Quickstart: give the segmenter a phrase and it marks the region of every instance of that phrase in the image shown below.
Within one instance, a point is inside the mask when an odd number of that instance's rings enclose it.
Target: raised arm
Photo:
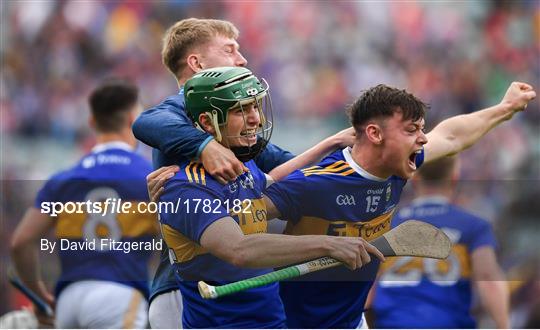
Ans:
[[[517,82],[512,82],[501,102],[497,105],[470,114],[454,116],[443,121],[427,134],[428,141],[425,147],[425,162],[433,161],[442,157],[456,154],[472,146],[489,131],[503,122],[512,118],[515,113],[524,110],[529,102],[537,96],[533,87],[525,83]]]
[[[351,127],[341,131],[336,134],[325,139],[306,151],[274,169],[268,173],[274,181],[279,181],[295,170],[308,166],[317,162],[329,153],[339,148],[350,146],[354,143],[355,133],[354,129]]]

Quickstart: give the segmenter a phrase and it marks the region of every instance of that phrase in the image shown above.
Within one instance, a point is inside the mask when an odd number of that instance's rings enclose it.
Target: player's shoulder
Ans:
[[[44,186],[50,189],[61,185],[65,182],[66,182],[82,177],[78,174],[77,167],[75,166],[71,167],[71,168],[59,171],[53,174],[45,181],[45,185]]]
[[[482,217],[470,210],[468,210],[462,207],[452,203],[450,206],[450,213],[459,221],[465,224],[465,226],[470,226],[474,225],[479,226],[490,226],[490,222],[486,219]]]
[[[188,162],[184,162],[179,165],[180,169],[176,174],[170,181],[172,182],[176,182],[176,184],[190,184],[211,187],[217,182],[213,177],[209,175],[202,164],[194,161],[190,161]]]
[[[173,177],[166,181],[164,188],[164,192],[161,197],[161,201],[168,201],[180,199],[202,198],[223,199],[226,197],[224,193],[224,186],[207,173],[202,164],[195,162],[187,162],[180,165],[180,169]]]
[[[41,188],[38,195],[47,196],[53,196],[57,194],[64,187],[80,180],[86,180],[87,178],[84,174],[80,169],[80,162],[79,162],[66,169],[61,170],[54,173],[47,179]]]
[[[135,123],[133,127],[137,128],[141,121],[147,120],[151,118],[162,118],[163,115],[171,114],[175,115],[180,114],[185,114],[185,103],[183,94],[175,94],[167,97],[159,103],[147,109],[140,114]]]
[[[356,172],[352,167],[345,159],[341,150],[339,150],[326,157],[320,162],[317,165],[300,170],[303,176],[311,180],[333,180],[339,177],[344,177],[353,176]]]
[[[184,95],[180,93],[178,94],[172,95],[164,99],[162,102],[155,106],[147,110],[148,111],[155,111],[168,110],[173,111],[184,110],[185,106],[185,102]]]
[[[180,94],[175,94],[168,97],[161,103],[168,106],[172,106],[180,108],[184,108],[185,104],[185,99],[183,93],[178,93]]]
[[[83,156],[77,164],[73,167],[72,171],[82,176],[95,177],[106,177],[110,176],[119,177],[124,177],[143,178],[153,170],[151,164],[147,159],[133,151],[114,148],[101,151],[96,151]]]
[[[151,172],[153,169],[151,162],[146,158],[140,154],[136,152],[127,152],[127,154],[133,161],[133,165],[140,168],[149,171],[147,172]]]

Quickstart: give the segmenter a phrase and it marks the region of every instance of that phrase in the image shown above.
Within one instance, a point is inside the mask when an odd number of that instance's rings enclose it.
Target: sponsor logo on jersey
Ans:
[[[95,166],[96,162],[95,158],[93,156],[89,156],[89,157],[84,158],[82,162],[82,167],[85,168],[90,168]]]
[[[374,194],[379,195],[383,193],[384,189],[385,188],[381,188],[377,189],[371,189],[367,190],[367,194],[369,195]]]

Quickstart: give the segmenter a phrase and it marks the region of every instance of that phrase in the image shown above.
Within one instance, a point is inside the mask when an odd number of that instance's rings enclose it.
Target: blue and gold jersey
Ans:
[[[203,150],[200,147],[209,136],[195,130],[185,111],[185,105],[183,87],[178,94],[168,97],[158,105],[143,112],[137,119],[133,126],[133,131],[137,138],[147,144],[162,150],[153,149],[154,168],[186,162],[187,158],[179,154],[195,153],[198,145],[199,153]],[[166,248],[164,248],[160,257],[160,261],[151,285],[150,300],[159,294],[177,289],[176,281]],[[291,153],[282,149],[275,145],[268,143],[267,147],[253,160],[262,171],[267,173],[274,168],[294,157]],[[164,122],[169,123],[163,128]],[[178,154],[173,157],[170,153]]]
[[[50,215],[55,222],[57,248],[60,254],[61,273],[56,289],[57,296],[70,282],[82,280],[99,280],[119,282],[133,287],[148,295],[148,263],[152,250],[146,248],[158,231],[156,215],[148,212],[140,212],[137,205],[146,203],[148,199],[145,176],[151,171],[151,164],[140,156],[134,153],[127,144],[120,142],[112,142],[96,146],[92,153],[86,155],[71,169],[59,173],[50,178],[39,192],[35,201],[35,207]],[[53,214],[53,203],[64,204],[64,213]],[[130,250],[126,254],[125,241],[130,247],[140,243],[137,249]]]
[[[200,245],[200,239],[206,228],[214,222],[230,215],[238,223],[244,234],[266,233],[267,229],[266,207],[262,199],[262,192],[266,184],[265,175],[257,167],[253,160],[244,164],[249,168],[249,172],[242,174],[236,181],[226,185],[221,185],[206,173],[202,165],[193,162],[182,165],[177,175],[167,182],[161,201],[179,206],[174,212],[160,212],[160,218],[162,234],[169,249],[170,257],[175,269],[184,304],[182,321],[185,328],[283,328],[285,320],[282,304],[279,295],[277,283],[213,300],[206,300],[200,297],[196,281],[203,280],[213,285],[220,285],[268,273],[273,269],[247,269],[237,267],[212,255]]]
[[[270,186],[265,193],[273,202],[288,223],[285,232],[294,235],[305,235],[310,234],[361,237],[369,241],[379,237],[390,229],[392,216],[398,202],[406,180],[395,176],[385,179],[375,177],[364,171],[352,158],[350,147],[336,152],[324,159],[319,165],[294,172],[285,179]],[[366,297],[380,264],[375,260],[357,271],[351,271],[343,266],[302,276],[298,281],[281,282],[280,293],[285,307],[288,328],[356,328],[360,323]],[[421,165],[423,158],[423,152],[417,158],[417,166]]]
[[[445,260],[411,257],[390,258],[381,268],[381,275],[376,287],[373,307],[376,317],[375,328],[475,328],[476,324],[470,313],[472,295],[471,280],[471,252],[480,247],[487,246],[495,248],[495,239],[489,223],[450,203],[442,197],[430,197],[416,200],[409,206],[400,210],[393,223],[393,227],[409,219],[417,219],[431,224],[443,230],[454,243],[450,256]]]

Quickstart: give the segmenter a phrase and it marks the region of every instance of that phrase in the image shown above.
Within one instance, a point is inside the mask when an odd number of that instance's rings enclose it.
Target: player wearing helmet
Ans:
[[[370,252],[383,259],[379,251],[362,239],[311,235],[299,237],[271,234],[266,234],[267,226],[266,208],[261,195],[267,183],[266,175],[258,169],[252,159],[260,151],[272,131],[270,97],[267,86],[245,68],[226,67],[203,70],[185,83],[186,110],[199,126],[244,160],[244,165],[249,170],[227,185],[222,185],[205,171],[202,165],[194,162],[181,163],[180,171],[166,185],[161,200],[179,205],[175,213],[160,213],[161,228],[175,269],[184,304],[182,320],[185,328],[281,328],[286,324],[277,284],[273,284],[214,301],[201,299],[195,281],[202,280],[223,284],[270,272],[272,267],[277,267],[328,255],[335,257],[354,269],[364,265]]]
[[[237,40],[239,32],[231,22],[221,20],[189,18],[174,23],[167,31],[164,37],[162,53],[163,63],[176,79],[179,87],[179,92],[152,108],[142,113],[133,126],[134,135],[143,142],[153,147],[153,160],[154,168],[161,167],[149,175],[149,190],[153,197],[159,195],[163,181],[171,177],[178,169],[177,165],[193,159],[198,161],[204,166],[205,172],[223,184],[235,179],[246,170],[242,162],[237,159],[232,151],[221,144],[209,133],[195,129],[185,110],[184,84],[191,76],[204,69],[222,66],[231,66],[243,67],[248,63],[241,53]],[[182,300],[178,291],[166,250],[164,249],[151,286],[149,316],[150,323],[153,328],[181,328],[180,318],[182,307]],[[265,173],[272,171],[272,177],[277,178],[286,176],[291,170],[281,166],[295,156],[269,142],[258,156],[253,159],[257,166]],[[351,128],[328,138],[306,152],[311,154],[311,159],[303,158],[306,162],[296,162],[293,168],[315,163],[325,155],[334,150],[352,144],[354,133]]]
[[[267,83],[256,78],[249,69],[224,67],[207,70],[196,75],[186,83],[184,89],[189,106],[188,113],[197,126],[213,135],[217,141],[221,143],[232,151],[238,159],[245,162],[257,156],[266,147],[272,132],[272,107]],[[229,118],[238,116],[241,120],[233,120],[229,123]],[[256,112],[256,116],[247,116],[252,112]]]

